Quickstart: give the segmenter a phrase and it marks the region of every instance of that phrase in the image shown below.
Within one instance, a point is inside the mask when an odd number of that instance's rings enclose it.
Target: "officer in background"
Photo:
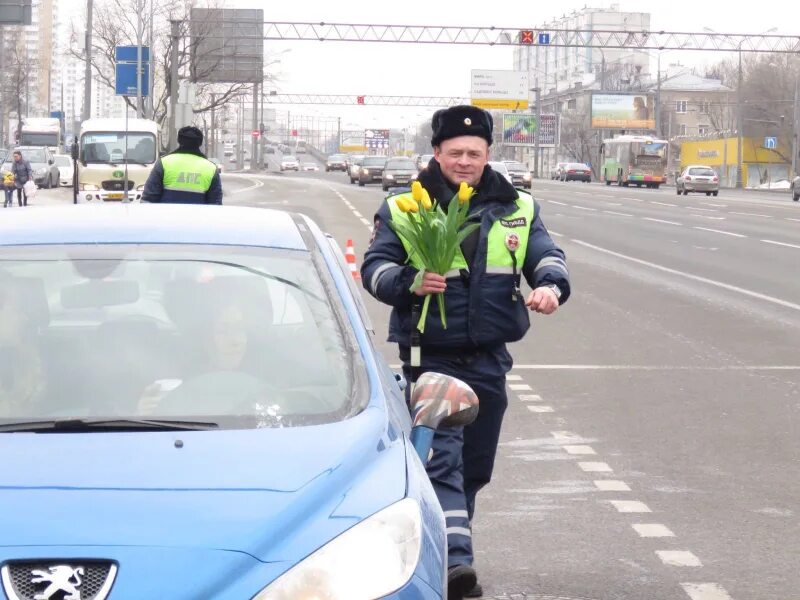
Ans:
[[[208,204],[222,204],[222,189],[220,177],[215,164],[206,158],[200,150],[203,140],[203,134],[197,127],[187,126],[178,130],[178,149],[158,160],[146,182],[141,201],[159,203]]]
[[[528,193],[516,189],[488,165],[493,125],[491,114],[474,106],[457,106],[435,112],[432,119],[434,157],[418,177],[424,188],[446,208],[462,181],[475,188],[466,222],[479,222],[482,226],[464,240],[446,277],[426,272],[419,288],[409,291],[421,266],[416,255],[409,256],[406,246],[387,223],[410,218],[397,207],[396,200],[412,196],[407,192],[388,197],[375,216],[373,235],[361,269],[363,285],[376,299],[392,306],[388,340],[398,343],[405,377],[413,382],[421,372],[436,371],[462,379],[474,389],[481,401],[478,419],[468,427],[437,430],[431,459],[426,469],[446,516],[448,549],[448,599],[481,597],[482,591],[474,571],[471,526],[477,492],[490,481],[507,399],[504,377],[513,365],[505,344],[520,340],[529,328],[529,310],[551,315],[570,295],[569,275],[564,254],[551,239],[540,217],[540,207]],[[424,335],[415,334],[417,307],[425,295],[444,292],[447,328],[442,327],[436,302],[431,302]],[[412,373],[411,339],[421,347],[421,366]],[[521,274],[533,290],[525,299],[519,289]]]

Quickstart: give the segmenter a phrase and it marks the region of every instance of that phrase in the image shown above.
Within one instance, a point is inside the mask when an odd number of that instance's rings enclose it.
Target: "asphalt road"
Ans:
[[[534,192],[547,227],[566,252],[573,279],[573,298],[552,317],[532,316],[532,332],[512,349],[516,363],[509,380],[509,404],[493,483],[479,495],[474,531],[478,570],[488,598],[558,600],[800,600],[800,226],[800,205],[785,194],[722,191],[718,197],[676,196],[673,188],[654,190],[536,180]],[[309,215],[342,244],[352,238],[360,261],[370,237],[372,216],[384,196],[379,187],[350,185],[345,173],[225,174],[225,202],[298,211]],[[366,297],[380,346],[390,363],[397,363],[395,348],[384,342],[389,309]]]

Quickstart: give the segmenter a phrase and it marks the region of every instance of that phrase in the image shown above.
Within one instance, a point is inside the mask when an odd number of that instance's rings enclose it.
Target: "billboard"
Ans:
[[[534,146],[536,142],[536,136],[539,135],[539,147],[555,147],[557,140],[558,128],[557,114],[541,114],[541,126],[537,126],[536,115],[515,113],[502,115],[502,144],[512,146]]]
[[[364,146],[371,150],[388,149],[389,147],[389,143],[390,129],[366,129],[364,132]]]
[[[190,79],[195,82],[226,83],[258,83],[263,81],[264,21],[263,9],[216,9],[192,8],[190,22],[192,61]]]
[[[471,104],[486,109],[498,109],[521,110],[527,109],[529,93],[528,84],[529,79],[527,71],[477,70],[471,70]]]
[[[591,128],[617,129],[655,129],[655,103],[653,94],[639,93],[593,93],[591,99]]]

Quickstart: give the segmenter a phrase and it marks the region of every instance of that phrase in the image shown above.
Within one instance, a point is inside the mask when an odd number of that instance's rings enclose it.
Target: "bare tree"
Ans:
[[[14,43],[6,46],[5,63],[5,69],[2,76],[0,88],[5,106],[17,115],[17,124],[13,135],[9,135],[9,139],[18,140],[21,129],[22,119],[28,111],[30,98],[29,81],[29,74],[36,69],[37,63],[35,59],[29,60],[26,50],[24,36],[19,36]]]
[[[564,150],[566,155],[577,162],[591,164],[594,175],[596,178],[598,169],[593,158],[594,151],[597,147],[596,138],[598,133],[591,128],[588,115],[575,110],[569,110],[562,113],[561,118],[561,146]]]

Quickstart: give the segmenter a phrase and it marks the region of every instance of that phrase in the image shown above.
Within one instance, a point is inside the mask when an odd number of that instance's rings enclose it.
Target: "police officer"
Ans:
[[[474,388],[481,402],[477,421],[466,427],[437,430],[427,470],[446,517],[448,548],[448,599],[480,597],[483,593],[474,570],[471,527],[477,492],[490,481],[506,402],[505,377],[513,362],[505,344],[522,339],[529,327],[529,310],[551,315],[570,295],[569,275],[564,254],[551,239],[541,219],[539,205],[528,193],[516,189],[487,165],[494,123],[489,113],[474,106],[457,106],[435,112],[431,121],[434,157],[418,176],[422,186],[445,207],[463,181],[477,190],[470,202],[468,221],[482,224],[464,240],[446,276],[425,272],[420,286],[411,291],[416,274],[424,267],[387,223],[410,218],[397,207],[396,200],[411,196],[406,192],[387,198],[375,216],[373,235],[360,271],[365,289],[377,299],[392,306],[388,340],[398,343],[405,376],[412,381],[423,371],[436,371],[460,378]],[[442,327],[436,302],[431,302],[424,335],[415,332],[419,304],[425,295],[444,292],[447,328]],[[525,299],[519,288],[522,275],[533,289]],[[420,344],[421,362],[418,369],[411,367],[420,360],[411,345]]]
[[[182,127],[178,132],[178,149],[157,161],[145,184],[141,201],[161,203],[214,204],[222,204],[222,189],[220,177],[215,164],[206,158],[200,150],[203,140],[203,133],[195,126]]]

